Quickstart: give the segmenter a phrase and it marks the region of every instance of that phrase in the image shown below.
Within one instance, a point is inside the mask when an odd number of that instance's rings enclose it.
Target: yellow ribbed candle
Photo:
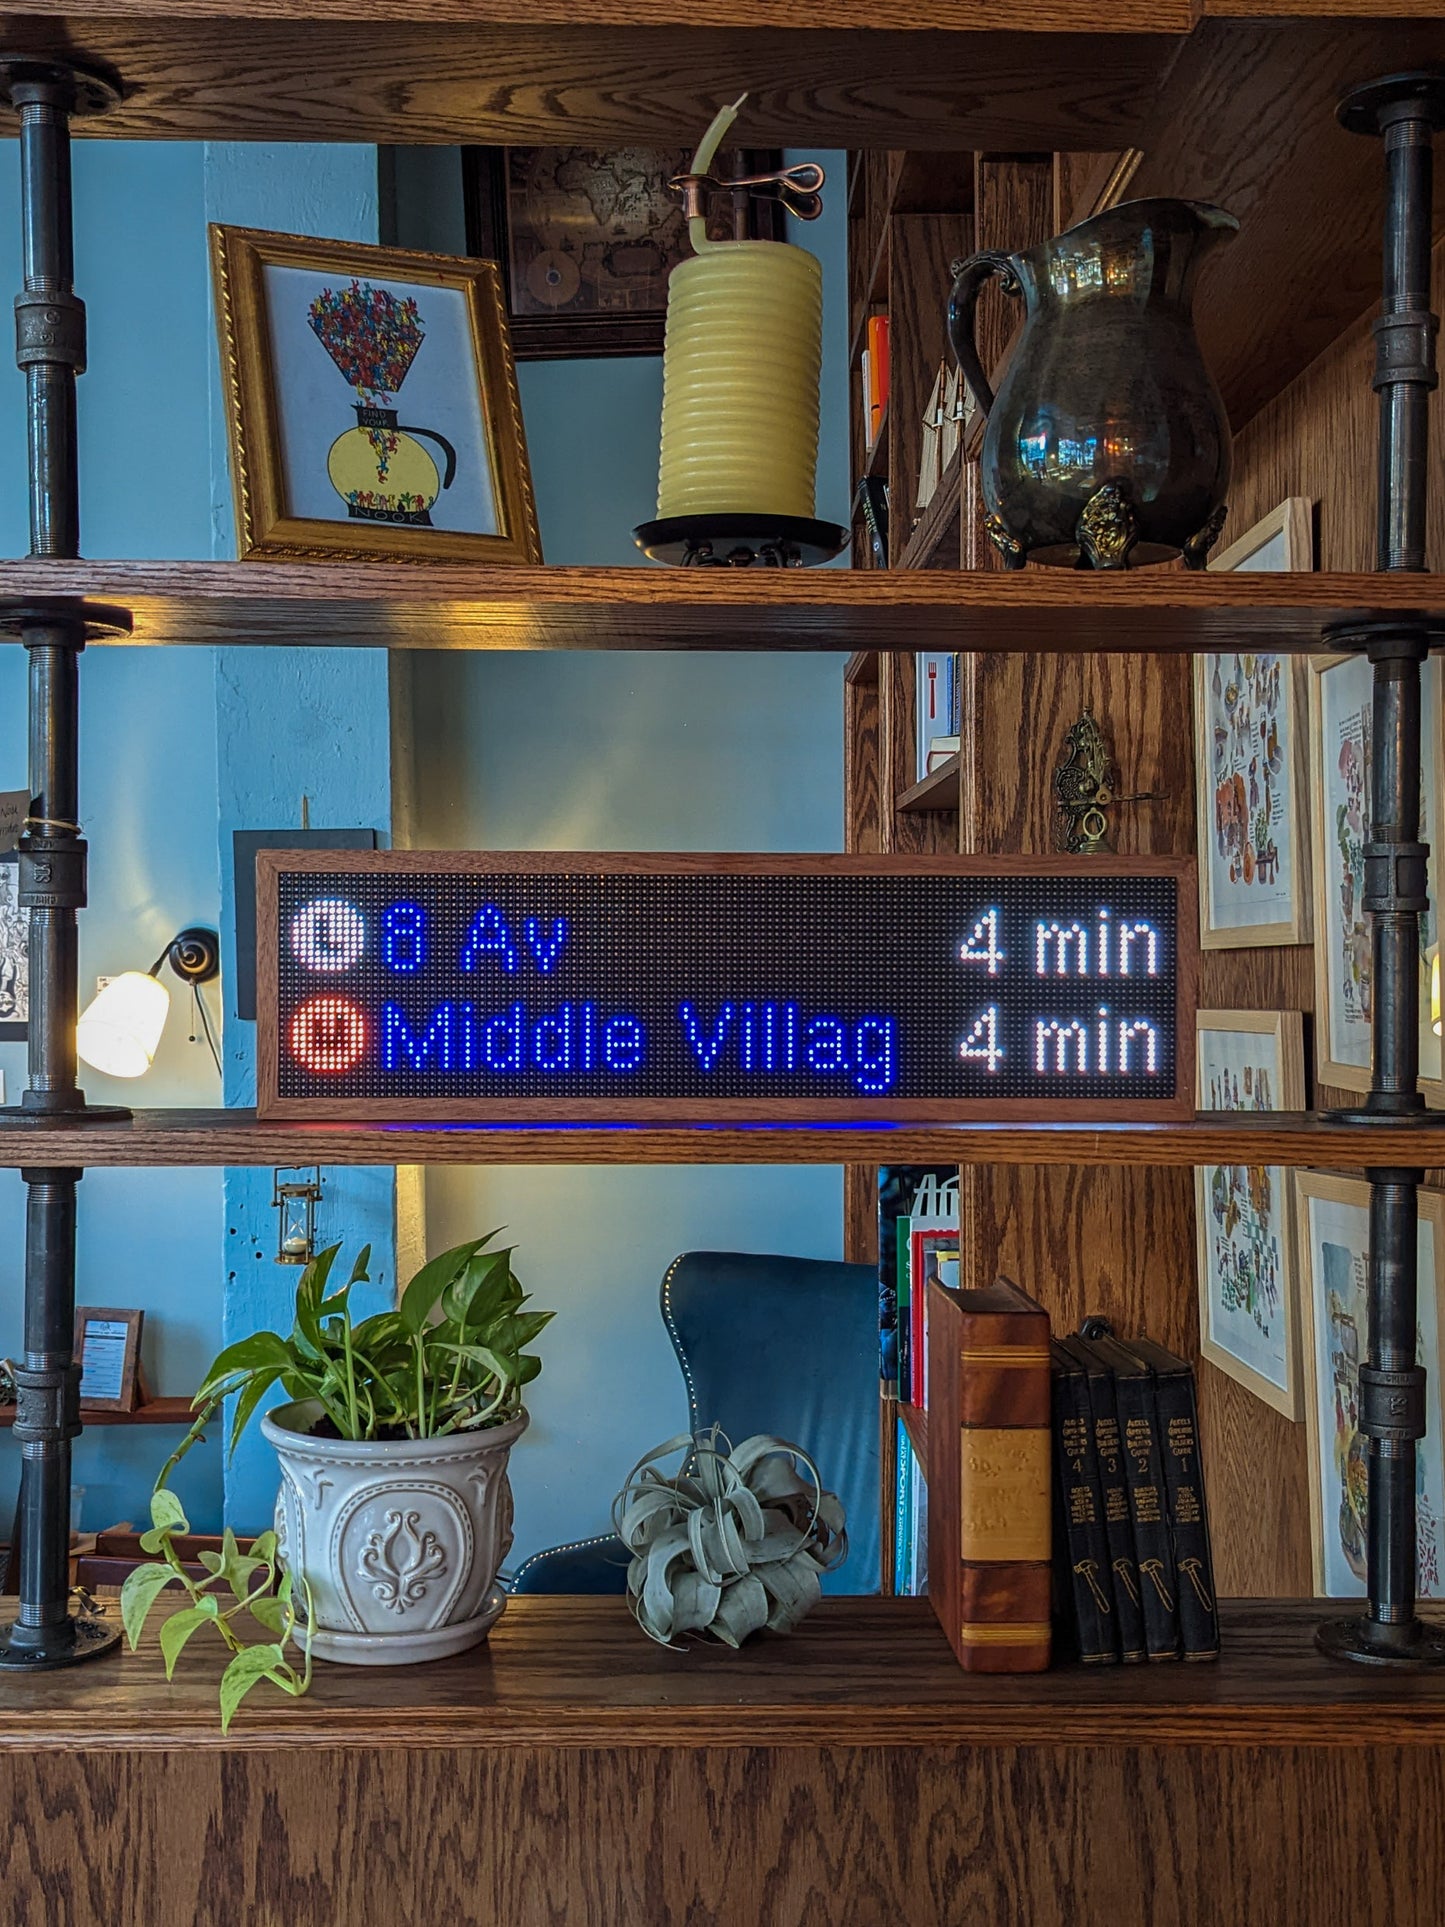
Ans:
[[[658,500],[659,518],[729,512],[813,518],[822,338],[822,275],[815,256],[791,244],[761,241],[707,242],[701,221],[689,224],[697,255],[675,267],[670,277],[664,359],[664,391]],[[735,106],[718,115],[694,158],[694,173],[705,173],[717,144],[736,112]]]

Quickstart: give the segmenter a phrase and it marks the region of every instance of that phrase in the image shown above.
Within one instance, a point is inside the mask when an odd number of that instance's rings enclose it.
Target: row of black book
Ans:
[[[1186,1361],[1148,1339],[1119,1340],[1103,1318],[1085,1320],[1080,1334],[1051,1342],[1056,1525],[1054,1535],[1055,1616],[1066,1647],[1087,1664],[1213,1659],[1220,1649],[1205,1491],[1200,1461],[1194,1373]]]

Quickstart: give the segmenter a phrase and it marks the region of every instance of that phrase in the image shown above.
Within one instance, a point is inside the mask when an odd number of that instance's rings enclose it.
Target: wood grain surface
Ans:
[[[300,1701],[257,1690],[224,1740],[219,1731],[214,1692],[225,1654],[197,1640],[187,1648],[170,1685],[163,1678],[154,1619],[136,1655],[120,1651],[75,1670],[8,1679],[0,1707],[0,1759],[12,1766],[40,1749],[145,1752],[185,1749],[196,1756],[334,1746],[405,1750],[439,1747],[706,1748],[1005,1745],[1266,1747],[1445,1746],[1445,1677],[1352,1666],[1323,1657],[1313,1643],[1320,1617],[1343,1610],[1338,1602],[1224,1601],[1221,1660],[1110,1670],[1066,1665],[1029,1680],[965,1675],[956,1665],[927,1599],[826,1598],[793,1636],[760,1638],[738,1653],[710,1641],[673,1653],[645,1639],[619,1597],[526,1597],[513,1600],[486,1642],[469,1653],[417,1667],[373,1669],[318,1663],[313,1691]]]
[[[1297,1166],[1445,1165],[1445,1116],[1434,1112],[1422,1123],[1345,1124],[1317,1114],[1206,1113],[1174,1123],[1015,1123],[862,1120],[712,1121],[706,1116],[660,1125],[624,1120],[525,1124],[259,1121],[249,1109],[137,1111],[129,1121],[0,1124],[0,1169],[28,1166],[89,1167],[565,1163],[831,1164],[884,1163],[1074,1166],[1182,1166],[1231,1160]],[[1177,1289],[1193,1305],[1192,1271]]]
[[[18,1927],[218,1927],[303,1922],[310,1927],[389,1927],[419,1921],[495,1921],[531,1927],[892,1927],[901,1920],[953,1927],[1114,1927],[1147,1920],[1173,1927],[1319,1927],[1356,1919],[1436,1927],[1445,1910],[1438,1832],[1445,1780],[1439,1751],[1381,1743],[1352,1752],[1281,1746],[1252,1750],[979,1746],[660,1750],[440,1747],[422,1752],[337,1745],[290,1753],[46,1754],[13,1763],[3,1775],[7,1882]]]
[[[87,597],[134,610],[134,643],[445,648],[871,649],[908,651],[936,645],[990,653],[1181,653],[1233,646],[1329,652],[1328,627],[1355,622],[1367,611],[1426,617],[1445,640],[1445,580],[1439,575],[1189,573],[1155,569],[1081,577],[1076,571],[1035,567],[1016,574],[946,570],[891,571],[494,568],[459,565],[28,561],[0,562],[0,634],[11,632],[26,608],[40,615],[74,612],[70,598]]]

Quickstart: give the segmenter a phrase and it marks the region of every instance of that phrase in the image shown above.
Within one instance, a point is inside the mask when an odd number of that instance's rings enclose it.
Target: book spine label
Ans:
[[[1058,1372],[1054,1379],[1055,1508],[1058,1530],[1054,1556],[1060,1567],[1060,1598],[1078,1655],[1085,1663],[1106,1664],[1118,1660],[1118,1633],[1087,1383],[1083,1372]]]
[[[1150,1660],[1178,1658],[1180,1642],[1177,1583],[1157,1432],[1152,1374],[1116,1374],[1119,1425],[1126,1470],[1147,1648]]]
[[[1176,1569],[1180,1631],[1185,1659],[1209,1659],[1219,1654],[1219,1632],[1207,1514],[1198,1447],[1195,1389],[1192,1374],[1160,1374],[1155,1382],[1163,1469]]]
[[[1147,1656],[1141,1593],[1130,1511],[1126,1470],[1111,1382],[1095,1375],[1090,1381],[1091,1407],[1094,1417],[1094,1438],[1099,1471],[1105,1533],[1117,1620],[1120,1656],[1127,1663],[1143,1661]]]
[[[961,1502],[961,1555],[964,1561],[1049,1561],[1051,1546],[1049,1507],[1050,1484],[1048,1431],[1035,1429],[966,1427],[962,1431]]]

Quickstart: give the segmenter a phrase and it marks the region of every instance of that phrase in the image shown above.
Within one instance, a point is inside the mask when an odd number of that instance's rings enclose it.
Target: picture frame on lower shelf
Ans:
[[[144,1315],[140,1309],[76,1306],[73,1353],[81,1369],[80,1402],[82,1413],[87,1410],[132,1413],[140,1398],[140,1346]]]
[[[1366,1450],[1358,1428],[1359,1368],[1366,1358],[1370,1185],[1364,1180],[1309,1169],[1295,1172],[1306,1398],[1313,1580],[1317,1596],[1358,1598],[1366,1593]],[[1445,1191],[1419,1190],[1418,1266],[1419,1270],[1418,1355],[1426,1370],[1426,1435],[1417,1448],[1417,1527],[1418,1595],[1423,1599],[1445,1598],[1442,1551],[1445,1522],[1445,1412],[1442,1407],[1440,1295],[1445,1257]]]
[[[1363,655],[1310,659],[1310,807],[1313,860],[1316,1079],[1319,1084],[1362,1093],[1370,1088],[1373,992],[1370,924],[1363,907],[1366,844],[1369,839],[1373,670]],[[1421,666],[1422,761],[1420,839],[1431,846],[1427,872],[1428,909],[1421,919],[1419,1018],[1420,1087],[1430,1108],[1445,1108],[1445,1062],[1431,1016],[1432,966],[1439,950],[1441,787],[1445,763],[1445,679],[1439,658],[1431,655]]]
[[[1291,1174],[1285,1167],[1216,1165],[1196,1168],[1197,1278],[1200,1306],[1200,1351],[1204,1358],[1292,1422],[1303,1417],[1301,1382],[1296,1252]],[[1200,1010],[1197,1015],[1198,1090],[1201,1109],[1224,1111],[1302,1110],[1306,1104],[1302,1015],[1294,1011]]]
[[[210,235],[239,557],[539,564],[542,558],[519,396],[496,263],[213,224]]]
[[[1239,651],[1196,656],[1193,663],[1196,790],[1200,868],[1200,941],[1203,949],[1290,945],[1309,941],[1311,908],[1305,741],[1306,693],[1303,664],[1297,656]],[[1307,571],[1313,567],[1312,504],[1304,497],[1289,497],[1209,563],[1211,572]]]
[[[28,936],[28,915],[18,902],[19,868],[18,855],[12,851],[0,854],[0,1041],[24,1041],[28,1035],[29,983]]]

